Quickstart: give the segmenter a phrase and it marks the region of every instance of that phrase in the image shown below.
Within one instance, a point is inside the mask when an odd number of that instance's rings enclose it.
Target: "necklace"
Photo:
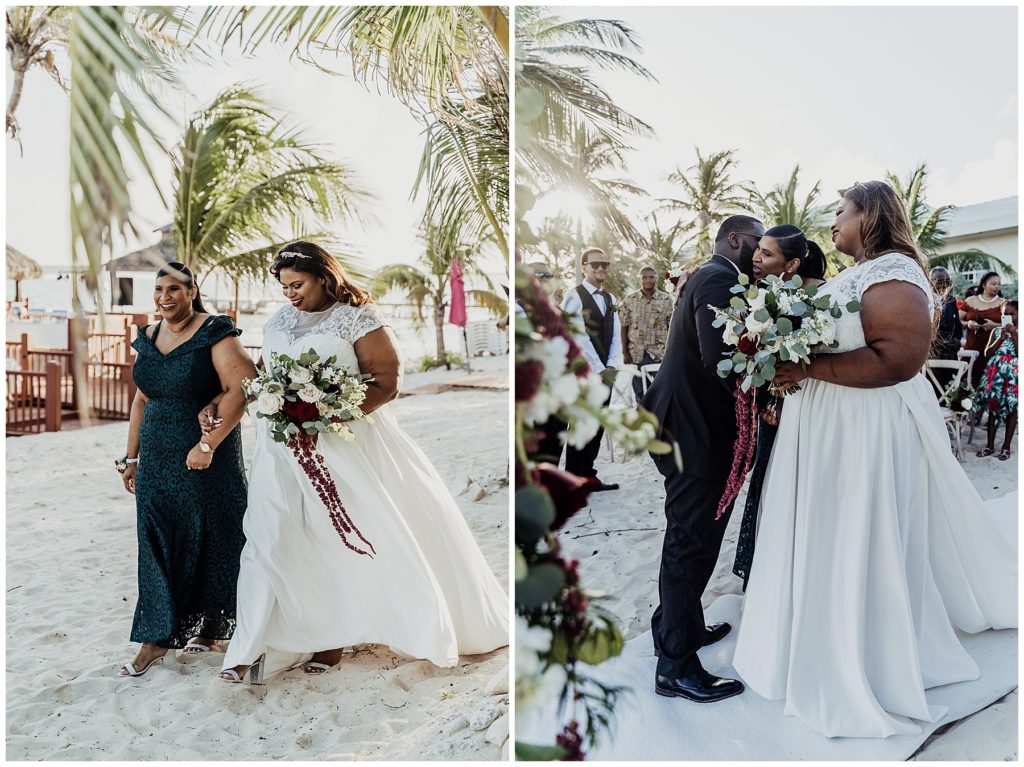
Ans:
[[[997,295],[989,299],[984,298],[984,296],[980,294],[976,296],[978,300],[986,304],[990,304],[994,302],[1001,297]]]
[[[165,322],[165,331],[172,336],[173,340],[177,341],[184,332],[186,330],[190,327],[196,316],[196,312],[193,311],[188,321],[176,332]]]

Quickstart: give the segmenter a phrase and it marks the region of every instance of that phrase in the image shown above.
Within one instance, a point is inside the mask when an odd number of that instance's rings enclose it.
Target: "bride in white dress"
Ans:
[[[801,389],[787,397],[762,496],[756,546],[734,660],[735,669],[754,691],[769,699],[785,699],[785,711],[827,736],[878,737],[921,732],[914,720],[936,722],[946,709],[927,704],[926,688],[979,678],[979,669],[953,632],[1017,627],[1016,534],[984,504],[953,455],[932,388],[920,372],[930,347],[934,301],[901,201],[884,182],[870,182],[845,190],[832,230],[835,246],[857,262],[819,290],[842,304],[858,299],[863,309],[838,319],[838,348],[816,358],[806,371],[789,362],[780,367],[776,385],[800,383]]]
[[[340,365],[374,376],[363,407],[373,418],[349,423],[356,440],[349,442],[336,435],[321,435],[317,444],[353,524],[376,550],[372,557],[353,552],[339,537],[320,498],[287,444],[274,442],[266,422],[258,418],[243,528],[246,537],[238,580],[237,627],[225,655],[223,679],[261,683],[266,652],[271,651],[270,671],[286,667],[313,653],[303,670],[320,674],[339,662],[344,647],[362,643],[382,643],[401,653],[445,667],[457,665],[459,655],[483,654],[508,644],[508,597],[490,570],[452,496],[426,456],[399,427],[385,404],[397,395],[402,374],[393,338],[368,294],[351,284],[334,258],[313,243],[297,242],[283,248],[271,269],[291,303],[278,311],[264,327],[263,360],[276,352],[296,357],[312,347],[322,358],[335,354]]]

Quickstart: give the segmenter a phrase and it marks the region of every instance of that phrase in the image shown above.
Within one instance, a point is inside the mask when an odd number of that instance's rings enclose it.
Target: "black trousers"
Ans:
[[[535,462],[546,461],[558,465],[561,457],[563,443],[558,434],[566,430],[568,424],[552,415],[544,424],[540,425],[539,429],[542,433],[535,450],[528,452],[528,457]]]
[[[726,479],[712,480],[679,472],[671,455],[653,457],[665,479],[666,499],[665,504],[666,526],[659,579],[659,605],[651,618],[655,650],[660,654],[656,673],[667,676],[678,676],[694,668],[699,662],[697,652],[703,645],[706,630],[701,597],[715,569],[722,541],[732,510],[731,505],[719,520],[715,519],[717,507],[725,488]]]
[[[566,444],[566,453],[565,470],[580,478],[596,477],[597,473],[594,468],[594,464],[599,453],[604,432],[603,427],[598,429],[596,435],[582,448],[578,449],[570,445]],[[608,405],[611,399],[611,393],[604,403],[604,407]]]

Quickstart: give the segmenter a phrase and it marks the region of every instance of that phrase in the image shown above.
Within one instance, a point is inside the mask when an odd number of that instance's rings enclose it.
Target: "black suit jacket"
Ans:
[[[642,404],[657,417],[664,431],[661,438],[677,440],[682,456],[684,474],[724,482],[731,468],[733,447],[737,434],[734,393],[736,377],[721,378],[716,369],[726,347],[722,337],[722,328],[711,327],[715,316],[708,305],[726,308],[732,295],[730,288],[738,283],[738,270],[724,257],[716,255],[696,272],[686,285],[671,320],[665,355],[660,368]]]

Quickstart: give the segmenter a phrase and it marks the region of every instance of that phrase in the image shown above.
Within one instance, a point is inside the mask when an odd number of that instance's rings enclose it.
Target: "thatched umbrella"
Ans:
[[[43,269],[38,263],[7,243],[6,248],[6,278],[15,281],[15,301],[21,301],[20,281],[27,279],[37,279],[43,277]]]

